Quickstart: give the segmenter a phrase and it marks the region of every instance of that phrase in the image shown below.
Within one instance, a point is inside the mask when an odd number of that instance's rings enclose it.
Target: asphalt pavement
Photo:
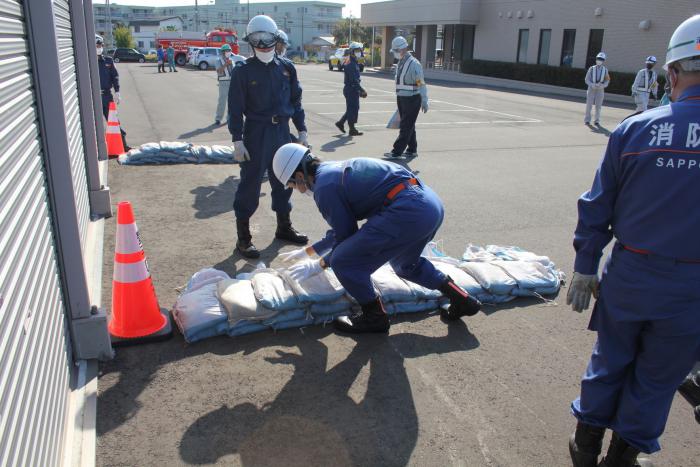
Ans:
[[[550,301],[519,299],[448,326],[434,313],[395,318],[389,336],[339,337],[327,326],[235,337],[217,337],[187,346],[179,334],[167,342],[117,350],[115,360],[100,364],[97,463],[103,466],[191,465],[292,466],[570,466],[566,442],[576,423],[568,408],[575,397],[596,335],[586,330],[590,312],[578,314],[565,307],[565,288]],[[437,237],[446,253],[459,257],[468,244],[516,245],[549,257],[569,275],[572,270],[577,197],[589,187],[610,133],[631,109],[604,106],[601,128],[583,126],[584,102],[475,87],[428,83],[431,109],[418,118],[418,158],[403,162],[442,197],[447,215]],[[237,165],[120,166],[110,161],[109,176],[113,203],[131,200],[161,307],[170,307],[191,275],[202,267],[216,267],[232,274],[254,267],[233,252],[236,239],[232,204],[240,173]],[[154,141],[187,141],[206,144],[232,144],[227,127],[213,125],[218,85],[214,73],[182,69],[177,73],[157,74],[155,64],[119,64],[122,98],[119,114],[131,146]],[[382,156],[390,147],[398,132],[384,128],[396,105],[391,76],[365,72],[361,80],[370,97],[361,102],[359,137],[342,136],[332,124],[343,113],[342,74],[321,65],[299,65],[310,141],[316,155],[326,160]],[[697,466],[699,429],[688,404],[677,396],[656,462],[663,466]],[[274,240],[275,216],[270,208],[270,186],[265,184],[251,227],[266,265],[291,247]],[[328,229],[311,199],[294,194],[293,225],[315,240]],[[105,230],[104,297],[110,297],[115,218],[111,218]]]

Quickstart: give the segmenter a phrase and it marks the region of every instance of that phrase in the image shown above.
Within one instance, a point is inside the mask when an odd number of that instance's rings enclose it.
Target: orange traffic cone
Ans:
[[[115,257],[112,297],[112,314],[108,327],[114,346],[134,344],[158,340],[164,340],[172,337],[172,328],[167,311],[161,311],[157,299],[131,206],[130,202],[120,202],[118,206]]]
[[[109,105],[109,112],[106,133],[105,137],[108,151],[108,156],[112,157],[116,157],[125,153],[125,150],[122,139],[120,126],[117,113],[116,105],[114,101],[111,101]]]

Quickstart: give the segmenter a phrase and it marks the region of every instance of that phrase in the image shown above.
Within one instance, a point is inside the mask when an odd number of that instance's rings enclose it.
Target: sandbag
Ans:
[[[225,334],[229,328],[228,317],[217,296],[217,281],[199,285],[194,290],[184,293],[178,298],[173,307],[173,316],[179,328],[187,342],[195,342],[199,340],[217,335]],[[219,277],[219,281],[224,280]]]
[[[273,310],[266,308],[256,300],[251,281],[234,279],[218,281],[217,286],[217,296],[226,310],[229,324],[234,327],[238,322],[244,320],[261,321],[273,317],[277,312]]]
[[[254,271],[251,276],[251,281],[256,300],[261,303],[264,307],[277,311],[284,311],[299,308],[300,304],[295,292],[287,282],[287,280],[283,273],[273,269],[264,268]]]
[[[460,268],[477,280],[480,285],[489,292],[494,295],[509,295],[514,288],[518,285],[516,281],[508,275],[506,271],[495,264],[496,262],[491,263],[473,262],[461,262]]]
[[[554,269],[546,267],[539,261],[500,261],[492,263],[505,270],[507,274],[517,282],[517,287],[510,291],[512,295],[521,296],[529,296],[553,294],[558,291],[560,284],[560,278]]]
[[[411,287],[406,281],[399,277],[390,265],[385,264],[372,274],[371,279],[375,289],[384,303],[415,301],[416,297]]]

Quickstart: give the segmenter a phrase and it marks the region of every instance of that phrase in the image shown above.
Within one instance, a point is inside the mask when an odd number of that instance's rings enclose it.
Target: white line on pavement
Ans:
[[[480,111],[482,110],[460,109],[450,109],[446,110],[440,109],[434,109],[430,111],[431,113],[444,112],[473,112]],[[364,114],[379,113],[393,113],[397,110],[388,110],[366,111],[360,111],[359,113],[360,115]],[[340,115],[345,112],[322,112],[316,114],[320,115]]]
[[[512,123],[541,123],[541,120],[494,120],[492,121],[467,121],[445,122],[416,122],[416,126],[425,126],[448,125],[456,125],[479,124],[489,124]],[[357,126],[361,128],[376,127],[386,127],[386,124],[374,124],[364,125],[358,124]]]
[[[314,105],[336,105],[343,104],[344,106],[344,101],[338,100],[340,101],[330,102],[311,102],[313,103],[303,102],[304,107],[305,106]],[[365,101],[360,105],[379,104],[396,104],[396,101]]]

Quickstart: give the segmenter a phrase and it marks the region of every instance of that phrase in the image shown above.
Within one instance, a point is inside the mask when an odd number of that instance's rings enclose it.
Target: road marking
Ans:
[[[416,122],[415,126],[426,126],[449,125],[456,125],[479,124],[489,124],[512,123],[542,123],[538,120],[494,120],[492,121],[467,121],[445,122]],[[386,127],[386,124],[374,124],[364,125],[358,124],[357,126],[362,128],[375,127]]]
[[[335,105],[344,104],[344,102],[342,101],[338,101],[334,102],[311,102],[313,103],[303,102],[304,107],[305,106],[312,105]],[[378,104],[392,104],[396,105],[396,101],[366,101],[361,103],[363,104],[361,105]]]
[[[431,113],[444,112],[474,112],[479,110],[460,109],[456,110],[453,109],[447,110],[437,109],[439,110],[431,110]],[[364,114],[385,113],[392,113],[396,112],[396,108],[392,110],[387,110],[365,111],[360,111],[359,113],[360,115]],[[321,112],[316,115],[341,115],[345,112]]]
[[[464,105],[451,102],[442,101],[438,100],[434,100],[434,102],[442,103],[459,107],[463,108],[483,111],[514,118],[522,120],[527,119],[533,122],[541,122],[541,120],[534,119],[518,115],[512,114],[491,110],[485,109],[481,109],[474,107]]]

